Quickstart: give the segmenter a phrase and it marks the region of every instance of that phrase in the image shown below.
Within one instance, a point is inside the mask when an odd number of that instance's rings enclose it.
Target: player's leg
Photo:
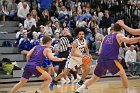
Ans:
[[[44,80],[44,81],[39,88],[35,93],[41,93],[41,91],[45,88],[51,83],[52,79],[50,75],[51,74],[49,74],[40,67],[38,66],[34,67],[36,68],[33,72],[33,74],[39,78],[39,79]]]
[[[69,59],[67,59],[67,60],[64,71],[57,76],[51,83],[49,87],[51,91],[52,89],[53,91],[53,87],[55,83],[56,84],[58,80],[62,78],[63,77],[64,77],[69,74],[70,70],[71,69],[75,67],[76,65],[76,64],[73,60]]]
[[[31,68],[29,67],[31,66],[25,66],[24,71],[22,75],[22,79],[21,77],[19,84],[18,82],[11,90],[10,93],[14,93],[20,88],[25,85],[27,81],[32,75],[32,73],[30,73]]]
[[[82,86],[77,89],[75,93],[80,93],[86,88],[87,88],[93,84],[98,80],[101,78],[99,77],[94,74],[93,74],[91,78],[86,80]]]
[[[105,75],[107,70],[103,62],[99,63],[98,63],[94,71],[94,73],[90,79],[86,80],[82,86],[77,89],[75,93],[80,93],[86,88],[92,85],[93,84],[98,80],[99,80],[102,75]]]
[[[42,74],[40,77],[37,77],[42,80],[44,80],[44,81],[39,88],[40,92],[41,91],[45,88],[51,83],[52,79],[50,75],[50,73],[49,75],[46,71],[43,73]]]
[[[63,77],[64,77],[69,74],[70,69],[66,68],[65,68],[63,72],[58,75],[55,79],[55,81],[57,81]]]
[[[10,93],[14,93],[20,88],[26,84],[28,79],[22,77],[20,80],[20,82],[15,85],[11,90]]]
[[[112,63],[112,66],[114,71],[112,72],[111,70],[111,73],[116,74],[115,72],[117,72],[120,76],[121,80],[123,84],[124,88],[128,88],[128,80],[125,72],[122,66],[119,62],[115,60],[115,62],[116,68],[114,65],[114,68]]]
[[[84,73],[83,71],[81,79],[78,83],[80,85],[82,85],[84,81],[90,70],[89,65],[82,65],[82,68],[84,69]]]
[[[68,76],[68,74],[70,70],[71,69],[65,68],[63,72],[58,75],[50,84],[49,88],[51,89],[49,90],[53,90],[54,85],[58,83],[56,82],[63,77],[65,77],[67,74]]]
[[[128,88],[128,80],[125,72],[124,69],[121,69],[118,73],[120,76],[122,83],[124,87],[124,88]]]

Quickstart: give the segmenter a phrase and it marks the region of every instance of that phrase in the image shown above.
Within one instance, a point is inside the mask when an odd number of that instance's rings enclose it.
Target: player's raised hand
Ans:
[[[119,19],[116,23],[120,25],[120,26],[124,25],[124,21],[120,20]]]

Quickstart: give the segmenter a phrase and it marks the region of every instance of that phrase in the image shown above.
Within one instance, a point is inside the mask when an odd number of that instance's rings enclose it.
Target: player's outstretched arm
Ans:
[[[135,43],[140,42],[140,37],[134,38],[130,38],[126,37],[122,34],[118,34],[117,37],[117,39],[118,37],[120,41],[123,42],[130,44],[134,44]]]
[[[45,54],[46,56],[47,57],[51,60],[55,62],[57,62],[62,61],[67,59],[65,58],[60,58],[53,56],[52,51],[48,48],[46,48],[43,52],[44,56]]]
[[[130,27],[127,26],[127,24],[126,26],[122,20],[118,20],[116,23],[118,24],[128,32],[131,34],[136,35],[140,35],[140,29],[134,29]]]

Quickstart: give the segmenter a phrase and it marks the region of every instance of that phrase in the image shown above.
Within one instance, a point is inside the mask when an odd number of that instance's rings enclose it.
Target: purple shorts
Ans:
[[[33,74],[37,77],[39,77],[43,74],[42,73],[46,72],[39,66],[27,65],[26,65],[24,69],[24,71],[22,75],[22,77],[27,78],[25,79],[29,79]]]
[[[106,74],[107,70],[111,71],[109,72],[112,73],[113,75],[119,72],[121,68],[122,69],[123,69],[122,65],[116,60],[103,60],[99,59],[96,67],[94,71],[94,74],[99,77],[101,77],[101,76]]]

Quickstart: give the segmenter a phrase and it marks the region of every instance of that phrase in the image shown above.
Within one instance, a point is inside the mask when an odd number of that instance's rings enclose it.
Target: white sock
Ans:
[[[125,93],[129,93],[129,88],[126,88],[125,91]]]
[[[76,90],[76,92],[80,92],[81,93],[86,87],[86,85],[84,84]]]

